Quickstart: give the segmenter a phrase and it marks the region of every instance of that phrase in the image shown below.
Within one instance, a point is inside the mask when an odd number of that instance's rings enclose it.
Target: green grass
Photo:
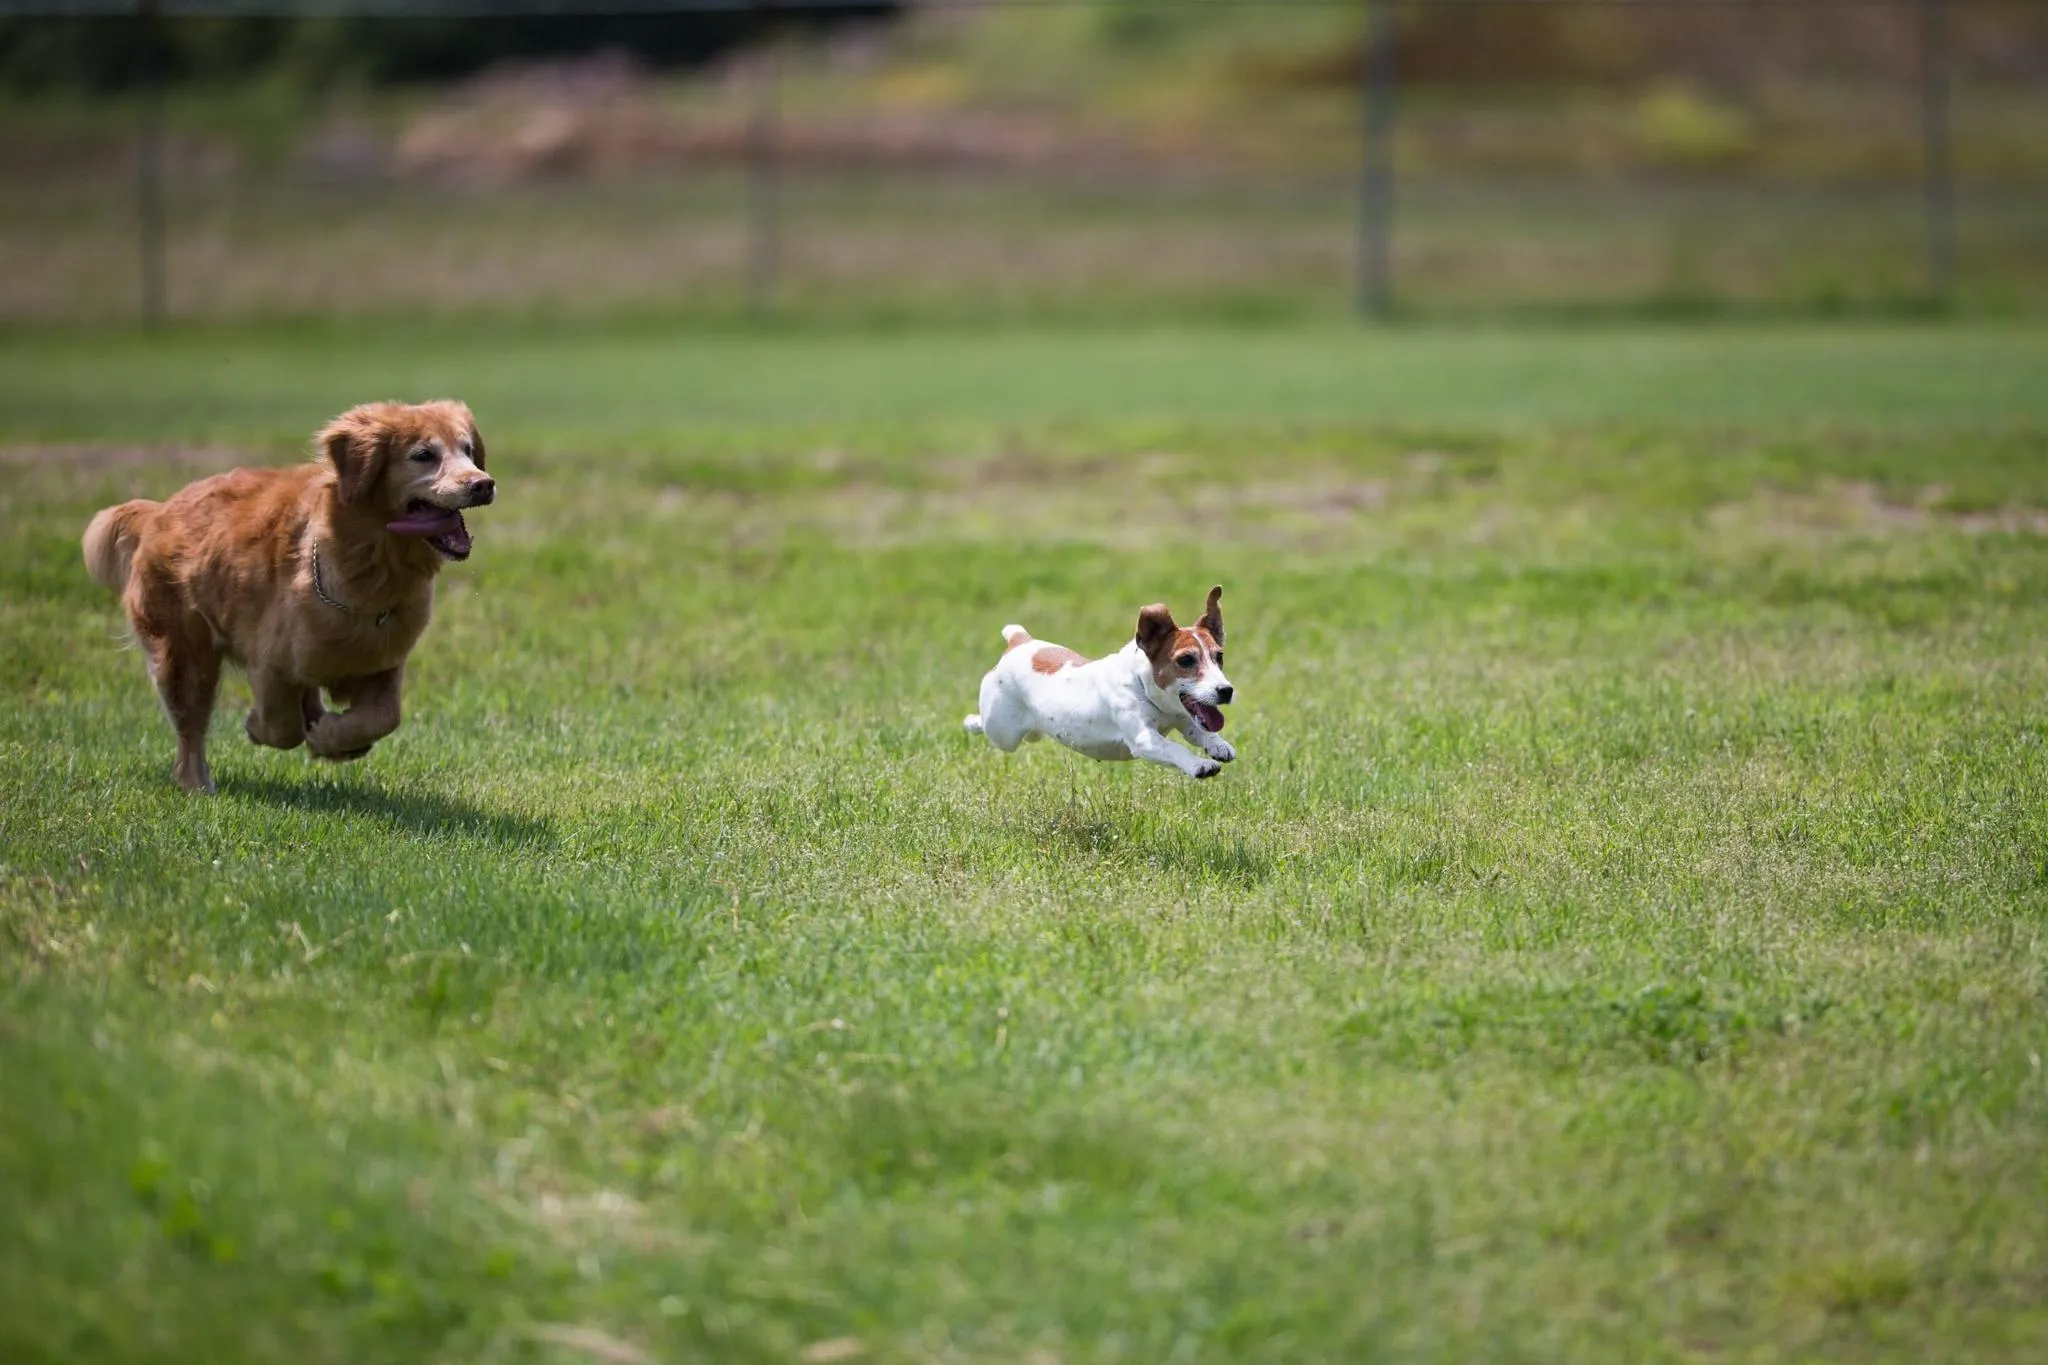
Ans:
[[[0,347],[0,1316],[0,1358],[47,1360],[2021,1360],[2048,1349],[2048,936],[2048,333],[2036,328],[735,332],[532,326],[6,334]],[[443,391],[473,402],[503,486],[413,663],[407,724],[361,765],[332,769],[242,743],[232,682],[216,729],[214,801],[170,786],[170,735],[75,546],[90,510],[239,460],[285,460],[342,404]],[[958,731],[1005,621],[1099,652],[1162,594],[1184,613],[1225,582],[1241,761],[1208,784],[1042,748],[1005,758]]]

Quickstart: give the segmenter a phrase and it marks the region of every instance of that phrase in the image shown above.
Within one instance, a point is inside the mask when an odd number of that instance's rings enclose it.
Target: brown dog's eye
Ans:
[[[1219,669],[1223,666],[1224,658],[1223,653],[1219,650],[1214,656],[1214,662]]]
[[[1192,668],[1196,665],[1197,656],[1192,653],[1185,653],[1177,657],[1176,664],[1182,668]]]
[[[426,463],[434,461],[437,457],[432,447],[423,447],[412,452],[410,459],[416,462]]]

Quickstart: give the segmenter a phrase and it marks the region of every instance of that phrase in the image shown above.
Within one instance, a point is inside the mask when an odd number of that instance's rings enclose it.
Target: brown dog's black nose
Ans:
[[[1234,686],[1224,686],[1218,690],[1217,697],[1219,703],[1230,703],[1234,695]]]
[[[471,506],[487,505],[495,500],[495,480],[486,476],[471,486]]]

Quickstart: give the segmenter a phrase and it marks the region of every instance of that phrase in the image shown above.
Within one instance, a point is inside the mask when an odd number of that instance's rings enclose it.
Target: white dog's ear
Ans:
[[[322,430],[316,439],[319,448],[334,466],[338,476],[338,496],[344,505],[359,505],[366,502],[385,469],[389,429],[380,403],[358,406],[337,417]]]
[[[1134,639],[1148,657],[1169,646],[1178,629],[1169,609],[1163,604],[1152,604],[1140,610]]]
[[[1220,609],[1220,601],[1222,594],[1221,584],[1212,587],[1208,595],[1204,613],[1197,624],[1211,635],[1219,647],[1224,644],[1224,627]]]

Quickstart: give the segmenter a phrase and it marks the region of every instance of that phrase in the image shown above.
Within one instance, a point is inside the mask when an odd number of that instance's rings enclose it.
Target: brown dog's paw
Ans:
[[[305,742],[310,752],[318,759],[335,762],[348,762],[357,760],[368,754],[374,746],[374,742],[350,748],[336,748],[331,739],[338,716],[330,714],[317,723],[308,727],[305,732]]]
[[[304,730],[291,726],[265,725],[257,711],[252,710],[245,719],[245,733],[252,743],[262,746],[288,750],[298,747],[305,739]]]
[[[339,763],[352,762],[361,759],[370,753],[375,744],[365,744],[351,749],[325,749],[309,744],[308,748],[314,758],[323,761]]]

